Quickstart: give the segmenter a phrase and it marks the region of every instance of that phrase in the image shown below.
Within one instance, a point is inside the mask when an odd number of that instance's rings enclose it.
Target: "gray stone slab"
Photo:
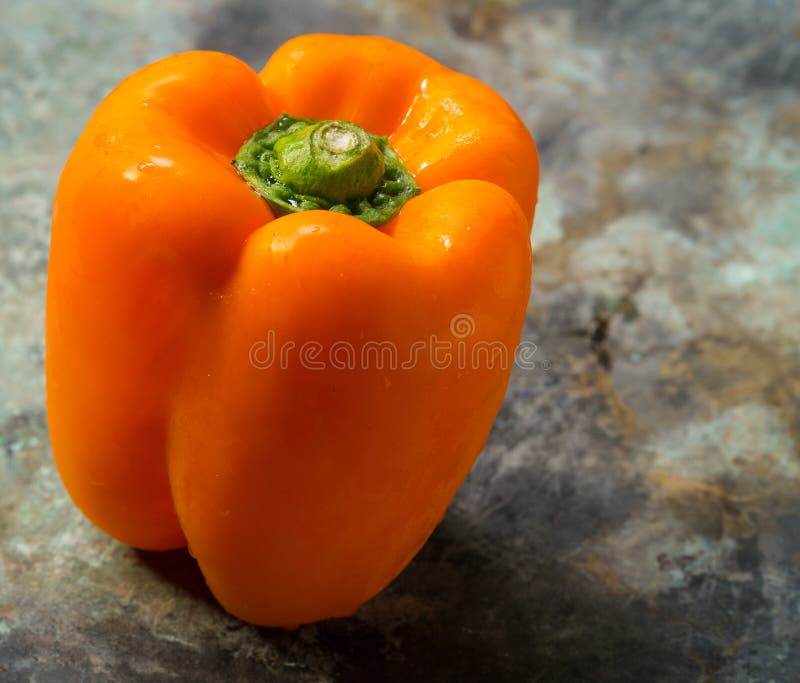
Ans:
[[[561,2],[485,1],[344,2],[335,0],[76,2],[4,0],[0,12],[0,465],[0,680],[72,681],[249,680],[300,681],[799,681],[800,677],[800,47],[798,5],[790,0]],[[132,70],[168,54],[197,47],[232,52],[258,69],[277,45],[295,34],[319,30],[393,36],[491,84],[517,108],[538,141],[542,165],[540,203],[533,236],[533,291],[523,337],[537,345],[535,370],[517,370],[485,451],[433,537],[401,577],[353,616],[285,632],[248,626],[221,611],[186,552],[144,553],[122,546],[92,527],[70,503],[52,463],[44,407],[42,329],[50,212],[57,177],[74,140],[102,96]]]

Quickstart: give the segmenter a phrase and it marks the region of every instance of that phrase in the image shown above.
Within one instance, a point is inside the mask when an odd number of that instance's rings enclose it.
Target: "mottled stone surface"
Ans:
[[[0,377],[0,680],[550,681],[800,681],[800,14],[794,0],[555,2],[257,0],[36,2],[4,0],[0,6]],[[52,465],[43,401],[43,308],[50,210],[58,173],[75,138],[101,97],[125,75],[160,56],[195,47],[229,50],[259,68],[270,52],[293,34],[321,30],[397,37],[494,86],[517,108],[538,140],[542,164],[541,200],[533,237],[535,273],[525,337],[537,343],[538,368],[516,373],[486,449],[442,524],[405,573],[353,617],[304,627],[292,633],[250,627],[225,614],[213,601],[189,555],[139,553],[106,538],[73,508]]]

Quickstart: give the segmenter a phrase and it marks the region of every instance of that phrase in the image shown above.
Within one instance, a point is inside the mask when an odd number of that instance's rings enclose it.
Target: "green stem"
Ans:
[[[413,178],[385,138],[371,135],[355,124],[345,121],[319,121],[291,117],[285,114],[270,125],[258,131],[241,147],[233,163],[244,180],[280,214],[318,209],[330,210],[350,214],[373,225],[379,225],[390,219],[407,200],[420,192]]]

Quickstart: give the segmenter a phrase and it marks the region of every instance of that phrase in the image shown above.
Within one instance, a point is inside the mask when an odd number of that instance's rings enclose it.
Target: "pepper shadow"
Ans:
[[[211,595],[195,560],[184,550],[161,552],[136,551],[142,562],[158,575],[184,590],[189,598],[210,604],[209,627],[217,617],[233,641],[204,640],[202,657],[209,672],[233,666],[241,680],[255,680],[267,673],[262,662],[290,661],[293,669],[283,671],[286,681],[324,669],[338,683],[377,681],[390,683],[417,679],[427,683],[540,681],[605,683],[690,680],[719,671],[728,658],[723,646],[739,637],[747,622],[741,588],[715,576],[713,594],[701,580],[683,591],[671,591],[650,599],[608,589],[560,557],[550,542],[516,545],[492,532],[492,525],[483,526],[472,516],[453,509],[405,571],[387,588],[349,618],[334,619],[288,631],[232,621]],[[236,657],[237,648],[249,652],[247,660]],[[719,615],[735,615],[722,624]]]
[[[430,683],[457,681],[513,681],[602,682],[691,680],[703,667],[685,655],[685,620],[669,606],[663,610],[627,596],[609,595],[583,575],[532,547],[526,549],[503,547],[478,534],[464,517],[450,514],[417,557],[397,580],[349,619],[337,619],[305,627],[307,639],[337,661],[336,682],[421,680]],[[717,652],[698,652],[714,669],[721,663]],[[276,634],[264,629],[261,635],[269,642]]]
[[[192,598],[216,607],[223,612],[207,585],[197,562],[189,553],[187,548],[167,551],[149,551],[136,549],[135,552],[140,561],[154,573],[174,585],[178,587]]]

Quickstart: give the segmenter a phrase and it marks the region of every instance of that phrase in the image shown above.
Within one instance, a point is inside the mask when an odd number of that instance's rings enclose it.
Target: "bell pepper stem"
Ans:
[[[366,197],[376,188],[384,173],[384,160],[372,138],[362,129],[354,124],[342,121],[321,121],[282,138],[276,143],[272,171],[278,180],[300,194],[318,195],[334,203],[340,203]]]
[[[386,139],[369,133],[354,123],[337,120],[319,121],[292,117],[285,114],[271,124],[258,131],[242,145],[233,163],[244,180],[280,214],[318,209],[350,214],[376,227],[389,220],[407,200],[420,192],[412,176]]]

